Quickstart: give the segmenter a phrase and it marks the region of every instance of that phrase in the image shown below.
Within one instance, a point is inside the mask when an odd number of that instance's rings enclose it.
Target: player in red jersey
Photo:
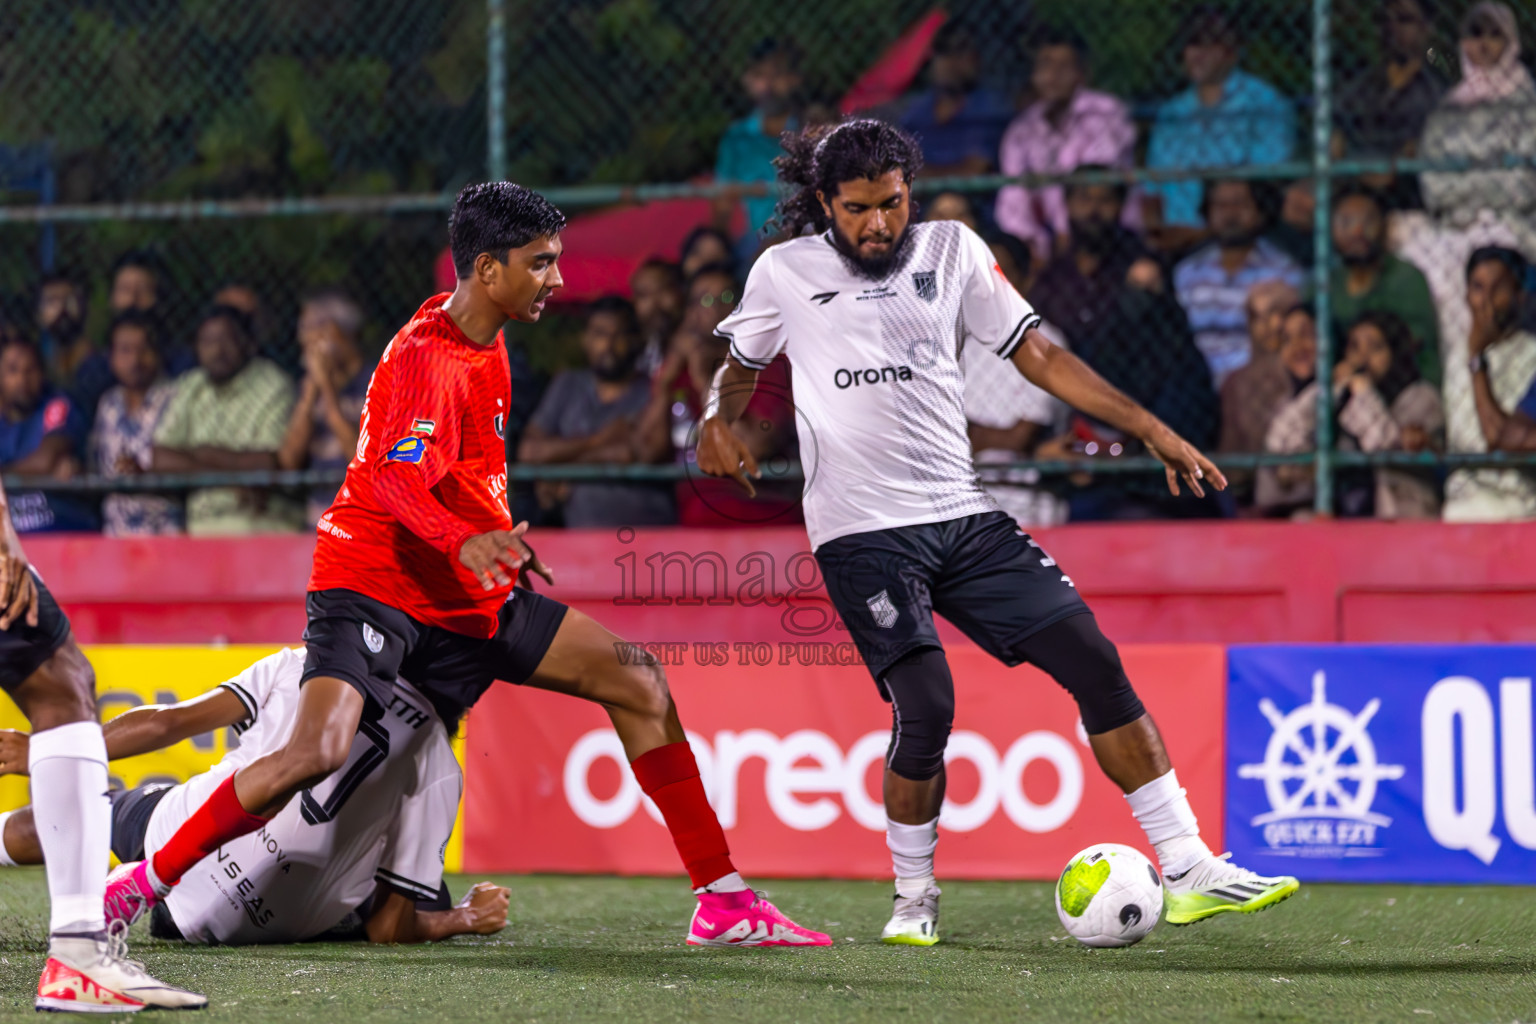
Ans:
[[[368,388],[357,451],[336,501],[322,519],[307,601],[306,660],[294,731],[282,748],[245,766],[212,793],[150,861],[125,864],[108,880],[107,916],[132,921],[167,894],[184,872],[225,842],[260,828],[295,795],[341,768],[358,732],[374,738],[397,674],[418,687],[445,721],[453,721],[498,678],[565,693],[601,704],[609,714],[641,786],[661,811],[699,898],[687,942],[714,945],[830,945],[828,936],[798,926],[747,887],[734,867],[660,668],[653,659],[618,657],[626,645],[587,615],[513,584],[525,566],[552,581],[550,573],[520,539],[527,525],[513,526],[507,502],[504,424],[510,401],[509,368],[500,330],[508,320],[535,322],[562,279],[557,266],[565,217],[537,193],[506,181],[469,186],[457,196],[448,231],[458,279],[454,292],[429,299],[388,346]],[[305,819],[327,821],[352,790],[343,779],[323,805],[305,794]],[[348,773],[369,771],[369,759],[357,759]]]

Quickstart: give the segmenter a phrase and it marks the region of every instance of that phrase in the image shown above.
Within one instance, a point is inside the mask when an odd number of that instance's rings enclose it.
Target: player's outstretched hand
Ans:
[[[475,884],[456,907],[463,912],[465,932],[486,935],[495,933],[507,927],[510,890],[487,881],[483,881]]]
[[[4,528],[5,537],[3,557],[0,557],[0,630],[8,629],[19,620],[24,620],[28,626],[34,627],[38,626],[38,595],[33,574],[9,523]]]
[[[0,775],[16,775],[25,776],[29,774],[29,734],[11,729],[2,729],[0,733]]]
[[[1164,464],[1170,494],[1179,495],[1179,478],[1183,478],[1194,495],[1203,497],[1205,493],[1201,481],[1209,482],[1217,491],[1227,488],[1227,479],[1212,461],[1164,424],[1158,423],[1156,427],[1144,440],[1148,451]]]
[[[712,476],[729,476],[742,485],[750,497],[755,497],[755,488],[750,479],[762,477],[755,459],[746,444],[716,415],[705,420],[701,429],[696,455],[699,471]]]
[[[459,560],[480,582],[483,590],[490,591],[499,586],[508,586],[513,582],[509,573],[514,574],[524,566],[527,548],[519,539],[528,526],[524,522],[510,531],[496,530],[472,537],[463,544],[459,553]]]

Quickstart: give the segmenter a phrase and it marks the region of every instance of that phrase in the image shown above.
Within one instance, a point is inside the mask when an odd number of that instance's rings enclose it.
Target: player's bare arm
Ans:
[[[1164,463],[1170,492],[1177,495],[1181,476],[1195,496],[1204,496],[1203,480],[1220,491],[1227,486],[1226,478],[1212,461],[1145,409],[1120,392],[1074,355],[1055,345],[1037,329],[1031,327],[1012,358],[1014,365],[1025,378],[1080,411],[1142,440],[1150,453]]]
[[[189,738],[247,720],[249,713],[242,701],[225,687],[220,687],[185,701],[168,705],[140,705],[118,716],[104,726],[103,731],[109,761],[164,749]],[[17,730],[0,730],[0,775],[27,775],[29,735]]]
[[[364,926],[368,941],[375,944],[408,944],[437,941],[461,934],[490,935],[502,930],[508,925],[509,890],[486,880],[475,884],[454,908],[446,911],[419,911],[414,899],[382,883],[376,891],[373,910]]]
[[[28,626],[36,627],[38,623],[38,597],[33,575],[10,516],[8,501],[4,489],[0,486],[0,630],[7,629],[18,620],[24,620]]]
[[[701,427],[697,451],[697,465],[701,472],[714,476],[728,476],[740,483],[751,497],[755,497],[755,489],[750,479],[762,477],[759,466],[749,447],[732,428],[744,413],[755,387],[758,371],[745,366],[731,356],[722,366],[713,383],[705,418]]]

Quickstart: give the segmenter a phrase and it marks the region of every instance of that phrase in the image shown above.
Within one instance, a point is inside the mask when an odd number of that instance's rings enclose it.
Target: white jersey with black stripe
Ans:
[[[371,717],[367,710],[344,766],[327,779],[299,794],[262,829],[231,841],[190,869],[165,902],[179,930],[188,941],[239,944],[303,941],[329,931],[372,895],[379,881],[422,900],[435,897],[442,880],[444,850],[456,819],[463,779],[443,725],[429,701],[403,680],[396,681],[389,706]],[[146,855],[157,851],[222,782],[242,766],[283,746],[295,722],[305,651],[280,650],[221,685],[241,698],[251,716],[241,723],[241,744],[211,769],[168,791],[155,808],[145,835]]]
[[[805,468],[804,511],[812,548],[837,537],[901,526],[944,521],[999,509],[978,482],[967,432],[961,352],[971,343],[996,354],[995,373],[1017,373],[1007,361],[1040,318],[1003,276],[982,238],[957,221],[914,224],[902,264],[880,281],[859,275],[836,249],[829,234],[794,239],[765,251],[750,272],[741,303],[716,331],[730,342],[734,359],[760,370],[782,352],[790,359],[802,462]]]

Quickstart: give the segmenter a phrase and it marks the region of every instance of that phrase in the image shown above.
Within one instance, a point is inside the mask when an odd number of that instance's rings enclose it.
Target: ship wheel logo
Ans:
[[[1260,701],[1259,708],[1274,729],[1266,748],[1263,764],[1242,764],[1238,769],[1239,778],[1263,780],[1271,811],[1253,819],[1252,825],[1299,818],[1339,818],[1388,827],[1392,819],[1370,810],[1380,781],[1402,778],[1405,766],[1379,763],[1367,726],[1380,707],[1380,700],[1372,698],[1358,714],[1327,701],[1325,673],[1320,670],[1313,675],[1312,700],[1283,715],[1268,697]]]

